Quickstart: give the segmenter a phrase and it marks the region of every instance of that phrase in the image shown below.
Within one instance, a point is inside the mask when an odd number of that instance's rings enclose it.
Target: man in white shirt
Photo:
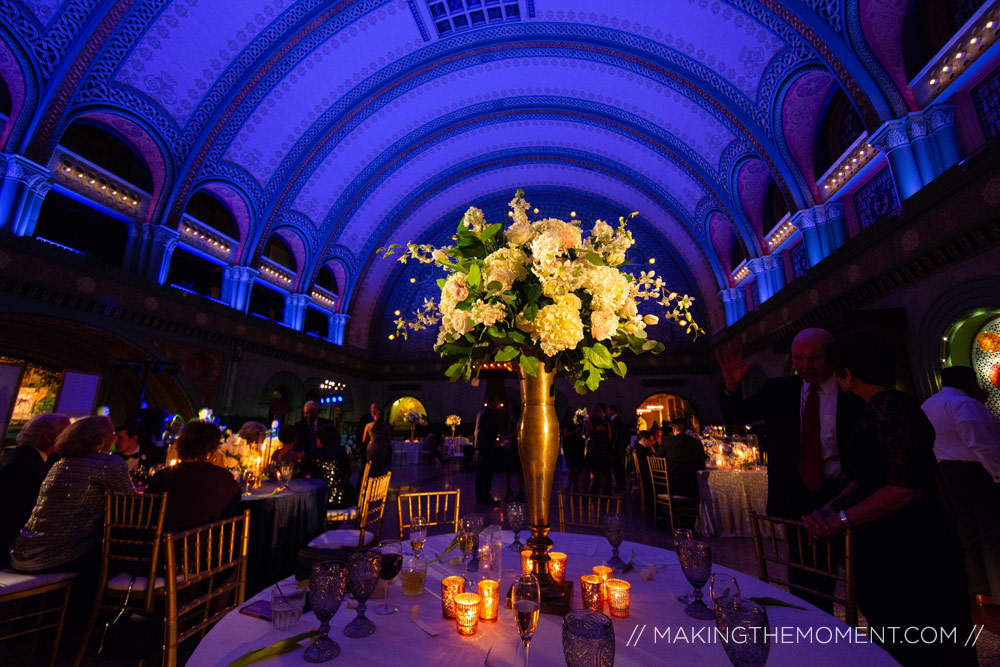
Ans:
[[[942,390],[925,401],[921,407],[934,427],[936,434],[934,453],[938,460],[944,490],[965,550],[965,562],[969,591],[980,597],[989,596],[1000,599],[1000,421],[978,398],[982,394],[972,367],[954,366],[941,370]]]

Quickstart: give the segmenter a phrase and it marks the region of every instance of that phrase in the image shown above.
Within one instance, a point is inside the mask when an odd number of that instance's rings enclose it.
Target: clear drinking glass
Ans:
[[[375,612],[380,615],[388,615],[397,613],[398,609],[393,606],[389,605],[388,598],[392,580],[401,570],[403,557],[401,545],[398,540],[382,540],[379,546],[381,553],[381,568],[379,577],[386,582],[385,587],[385,594],[383,604],[376,607]]]
[[[737,602],[741,599],[739,585],[735,578],[731,574],[717,573],[712,573],[710,579],[710,597],[713,602],[713,609],[717,608],[720,599],[725,599],[730,603]]]
[[[519,532],[526,528],[527,520],[527,509],[524,502],[509,502],[506,507],[507,519],[510,527],[514,534],[514,542],[508,546],[509,550],[519,553],[524,548],[519,538]]]
[[[624,569],[625,563],[619,556],[619,548],[624,538],[624,516],[620,513],[609,512],[601,516],[601,525],[604,531],[605,535],[613,549],[613,553],[608,565],[618,573]]]
[[[673,531],[673,544],[676,552],[679,544],[693,539],[693,533],[690,529],[678,528]],[[678,596],[678,601],[686,605],[691,604],[695,598],[692,593],[687,593]]]
[[[401,584],[403,595],[413,597],[422,595],[425,585],[428,567],[427,561],[420,560],[415,556],[404,556],[403,568],[400,573]]]
[[[536,629],[540,612],[540,588],[537,578],[533,575],[522,575],[515,579],[511,592],[512,607],[516,626],[525,649],[523,665],[527,667],[529,645]]]
[[[767,661],[770,645],[765,634],[769,624],[766,612],[762,606],[745,599],[733,600],[729,598],[720,598],[721,602],[715,607],[715,617],[719,640],[734,667],[763,667]]]
[[[376,628],[374,623],[365,617],[366,602],[374,590],[378,582],[381,569],[381,552],[377,549],[363,549],[349,553],[348,559],[348,587],[352,595],[358,603],[357,616],[344,629],[345,636],[352,638],[362,638],[373,634]]]
[[[474,521],[470,518],[470,514],[460,518],[459,522],[458,539],[458,545],[463,557],[462,562],[462,569],[463,573],[468,572],[468,567],[469,557],[475,546],[475,541],[476,537]]]
[[[714,613],[702,600],[703,594],[701,589],[708,581],[711,571],[711,548],[707,543],[691,540],[677,545],[677,551],[682,571],[694,589],[693,593],[694,599],[684,610],[688,615],[701,620],[710,620],[714,617]]]
[[[311,663],[319,663],[331,660],[339,655],[340,647],[335,641],[329,638],[330,621],[343,601],[347,585],[348,571],[343,562],[325,561],[314,565],[310,574],[309,591],[314,614],[320,622],[319,634],[316,639],[304,652],[304,661]]]
[[[411,524],[409,530],[409,538],[411,548],[415,556],[419,559],[427,538],[427,522],[425,518],[417,516],[412,518]]]

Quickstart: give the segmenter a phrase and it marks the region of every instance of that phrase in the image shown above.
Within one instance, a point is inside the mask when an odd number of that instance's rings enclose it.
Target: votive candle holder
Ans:
[[[611,615],[620,618],[626,618],[629,616],[630,602],[630,583],[619,579],[610,579],[604,583],[607,594],[607,598]]]
[[[581,591],[581,596],[584,608],[592,611],[603,612],[602,578],[595,574],[582,575],[580,579]]]
[[[478,627],[480,596],[474,593],[459,593],[454,599],[455,616],[456,620],[458,633],[463,636],[474,635],[477,631]]]
[[[605,585],[608,580],[612,578],[613,570],[611,567],[605,566],[594,566],[593,573],[594,574],[601,578],[602,585],[601,589],[602,597],[604,602],[608,601],[606,585]]]
[[[498,620],[499,598],[499,582],[495,580],[488,580],[483,580],[478,583],[478,593],[480,598],[479,605],[479,617],[481,621],[488,622],[495,622]]]
[[[446,619],[456,619],[455,599],[457,595],[464,593],[465,581],[464,577],[456,576],[450,576],[444,578],[441,583],[442,616]]]
[[[531,559],[532,551],[529,549],[525,549],[521,551],[521,567],[522,575],[526,576],[534,573],[534,563]]]
[[[567,554],[559,552],[549,552],[548,572],[558,584],[564,584],[565,582],[567,559]]]

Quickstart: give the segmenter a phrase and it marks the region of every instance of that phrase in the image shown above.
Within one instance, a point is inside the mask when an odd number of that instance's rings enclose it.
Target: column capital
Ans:
[[[814,227],[819,223],[816,213],[822,211],[822,206],[817,206],[809,208],[796,210],[790,217],[789,220],[797,229],[804,229]]]
[[[843,218],[844,214],[844,204],[840,201],[832,201],[827,203],[823,206],[827,221]]]
[[[38,187],[44,187],[43,195],[51,186],[52,172],[47,168],[17,154],[2,154],[4,165],[4,177],[23,181],[33,188]]]
[[[932,133],[944,127],[954,125],[955,117],[955,110],[953,105],[949,104],[938,104],[930,107],[922,113],[927,122],[928,131]]]
[[[907,131],[907,123],[906,119],[889,120],[881,126],[869,139],[868,143],[882,151],[887,152],[899,147],[909,145],[909,137]]]
[[[341,313],[332,313],[328,316],[330,322],[334,323],[338,323],[345,324],[350,320],[351,316],[347,314]]]
[[[247,266],[239,265],[229,265],[223,267],[222,270],[224,280],[243,282],[252,282],[259,274],[258,270]]]
[[[906,125],[907,135],[911,141],[925,137],[929,134],[928,122],[924,115],[920,112],[912,112],[906,116]]]
[[[312,303],[312,298],[310,295],[299,293],[288,293],[284,295],[285,304],[291,304],[297,307],[304,307]]]
[[[179,240],[180,235],[176,230],[160,225],[152,225],[151,230],[153,242],[171,250],[175,248]]]
[[[756,275],[770,271],[779,268],[784,268],[780,256],[767,255],[748,260],[747,266],[751,272]]]

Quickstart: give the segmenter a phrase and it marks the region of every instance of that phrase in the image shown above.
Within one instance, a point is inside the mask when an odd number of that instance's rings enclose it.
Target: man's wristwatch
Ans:
[[[840,511],[838,515],[842,525],[845,529],[850,526],[850,523],[847,516],[846,511]]]

